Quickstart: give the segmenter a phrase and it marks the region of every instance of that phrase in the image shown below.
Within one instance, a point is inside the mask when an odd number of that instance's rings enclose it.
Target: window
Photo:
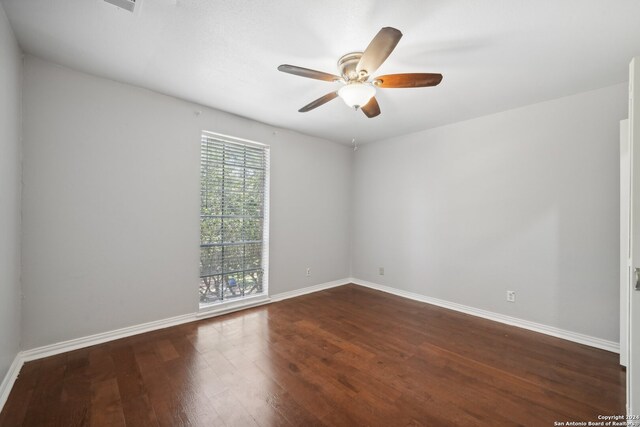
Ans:
[[[200,294],[201,306],[258,294],[266,293],[268,270],[268,199],[269,177],[269,146],[206,132],[201,136],[201,173]]]

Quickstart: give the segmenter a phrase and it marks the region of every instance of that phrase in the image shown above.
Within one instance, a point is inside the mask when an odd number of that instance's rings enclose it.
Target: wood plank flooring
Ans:
[[[498,426],[502,425],[553,426],[555,421],[597,421],[597,415],[624,414],[625,382],[616,354],[356,286],[348,285],[240,312],[131,337],[27,363],[23,368],[0,417],[0,426],[190,426]]]

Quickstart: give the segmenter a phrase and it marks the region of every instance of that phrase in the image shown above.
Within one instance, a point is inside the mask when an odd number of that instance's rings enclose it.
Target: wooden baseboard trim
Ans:
[[[7,372],[4,377],[3,381],[0,384],[0,412],[5,404],[7,400],[11,390],[17,378],[24,363],[24,360],[21,353],[18,353],[15,357]]]
[[[226,314],[236,311],[286,299],[350,283],[349,279],[341,279],[273,295],[263,298],[258,298],[243,304],[241,300],[236,304],[225,306],[211,310],[204,310],[199,312],[186,314],[109,331],[47,345],[23,351],[19,355],[25,362],[42,358],[126,337],[165,328],[202,319]]]
[[[351,279],[347,278],[346,279],[342,279],[311,286],[287,292],[271,295],[271,301],[275,302],[308,294],[344,285],[351,283]]]
[[[187,314],[159,320],[52,344],[23,351],[18,353],[0,385],[0,411],[4,405],[24,363],[30,361],[122,338],[207,318],[226,314],[248,308],[280,301],[352,283],[398,296],[434,305],[544,334],[616,353],[620,352],[618,343],[533,322],[427,296],[394,288],[355,278],[347,278],[311,286],[287,292],[272,295],[263,299],[258,299],[248,304],[241,304],[214,310]]]
[[[542,324],[501,314],[460,304],[394,288],[355,278],[350,278],[351,283],[392,294],[398,296],[434,305],[483,318],[537,332],[578,343],[605,350],[616,353],[620,353],[620,348],[619,343]]]

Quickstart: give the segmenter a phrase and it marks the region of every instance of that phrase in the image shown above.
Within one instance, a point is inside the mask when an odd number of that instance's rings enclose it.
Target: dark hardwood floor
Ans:
[[[213,426],[391,426],[504,425],[553,426],[555,421],[597,421],[597,415],[624,414],[625,382],[615,354],[352,285],[348,285],[249,310],[114,341],[25,364],[0,417],[0,426],[63,426],[177,426],[190,425]]]

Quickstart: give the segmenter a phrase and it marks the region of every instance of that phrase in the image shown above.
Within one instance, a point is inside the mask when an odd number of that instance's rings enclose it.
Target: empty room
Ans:
[[[0,426],[640,426],[640,169],[640,115],[640,2],[636,0],[405,0],[397,1],[219,0],[0,0]]]

